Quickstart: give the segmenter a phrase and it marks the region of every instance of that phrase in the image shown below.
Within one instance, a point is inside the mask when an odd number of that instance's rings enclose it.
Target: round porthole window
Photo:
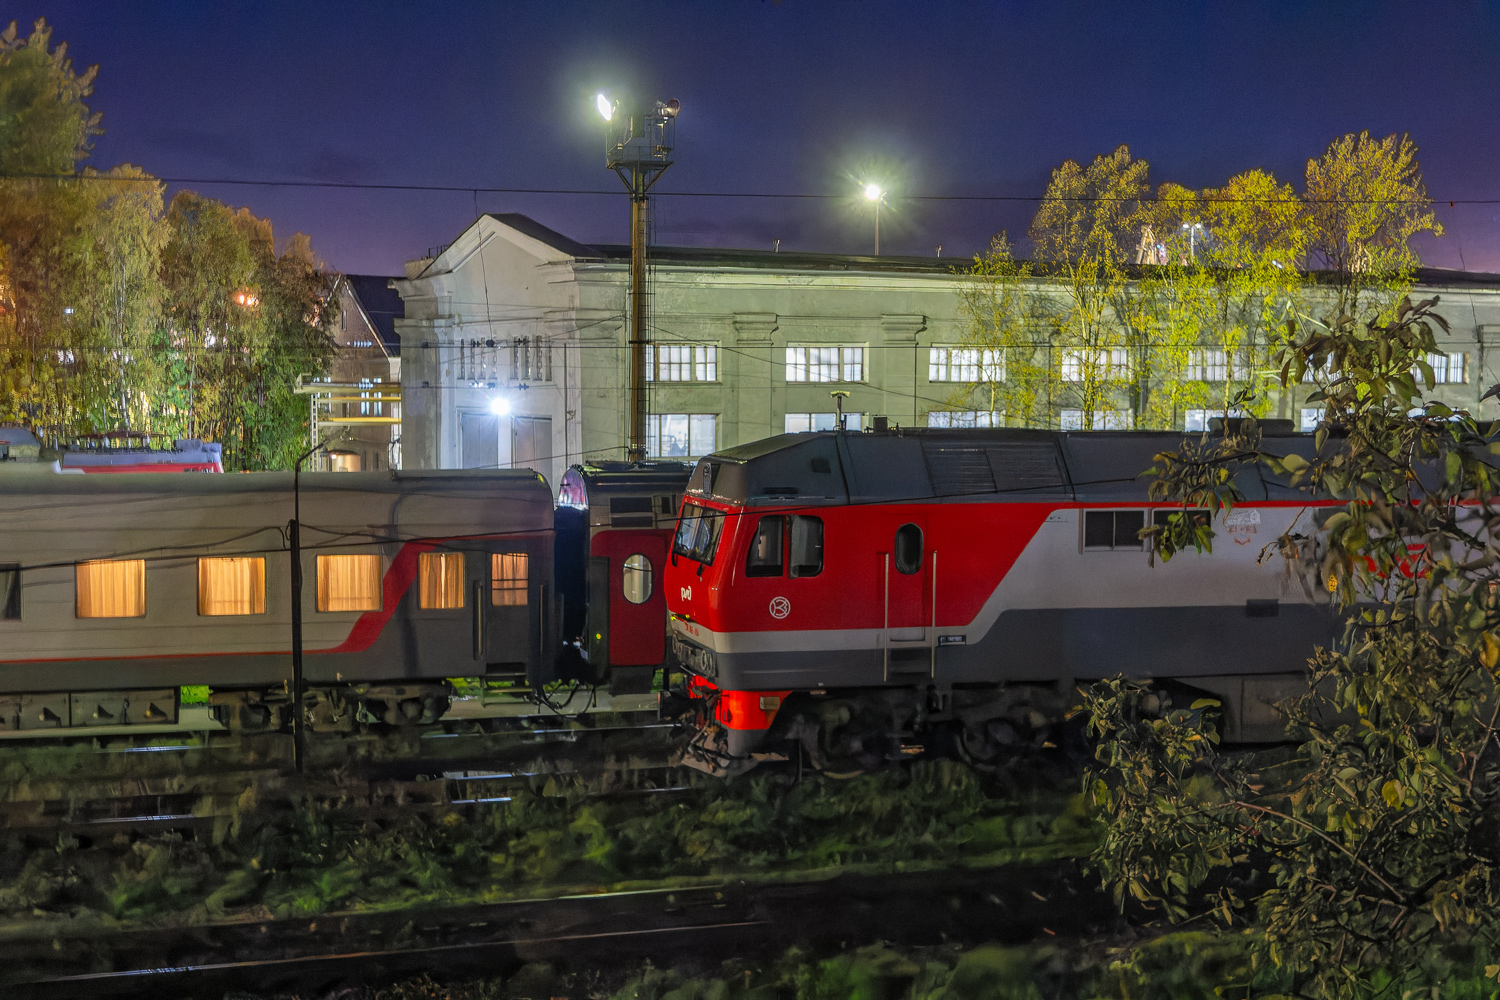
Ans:
[[[623,562],[623,592],[626,600],[634,604],[642,604],[651,597],[653,584],[653,567],[651,561],[643,554],[636,553],[630,556]]]

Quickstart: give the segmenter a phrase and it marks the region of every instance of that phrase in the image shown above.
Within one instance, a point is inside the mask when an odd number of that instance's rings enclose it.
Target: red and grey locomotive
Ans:
[[[917,740],[943,723],[957,729],[972,752],[989,755],[1018,740],[1040,738],[1072,701],[1075,682],[1123,673],[1177,684],[1221,699],[1228,738],[1254,742],[1281,735],[1270,702],[1305,686],[1303,667],[1313,648],[1341,629],[1326,600],[1308,592],[1262,551],[1307,510],[1309,496],[1251,470],[1242,475],[1246,501],[1216,521],[1214,551],[1151,564],[1142,550],[1141,529],[1181,508],[1149,500],[1146,471],[1157,453],[1181,444],[1181,434],[927,429],[787,435],[713,454],[697,463],[683,504],[666,581],[674,648],[706,724],[697,751],[707,765],[728,767],[797,739],[829,759],[896,753],[891,733]],[[1268,422],[1266,449],[1311,456],[1314,438]]]

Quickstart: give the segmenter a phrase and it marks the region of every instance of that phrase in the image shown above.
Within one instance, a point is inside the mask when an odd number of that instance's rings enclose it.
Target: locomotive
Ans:
[[[664,581],[674,650],[701,725],[692,753],[707,770],[731,770],[797,749],[822,766],[890,758],[945,733],[975,758],[991,759],[1019,743],[1046,741],[1072,705],[1076,683],[1124,673],[1220,701],[1225,738],[1238,743],[1277,740],[1283,730],[1272,703],[1306,687],[1305,663],[1316,645],[1330,643],[1343,628],[1326,595],[1307,590],[1265,549],[1319,501],[1254,467],[1238,475],[1245,502],[1213,519],[1214,550],[1150,564],[1141,531],[1182,510],[1149,498],[1145,476],[1156,454],[1181,446],[1183,435],[1170,433],[899,429],[786,435],[705,456],[691,475]],[[1274,454],[1314,455],[1313,435],[1292,433],[1290,422],[1265,421],[1263,447]]]

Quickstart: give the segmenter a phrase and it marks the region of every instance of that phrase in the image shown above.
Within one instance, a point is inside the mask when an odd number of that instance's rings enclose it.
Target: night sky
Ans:
[[[105,117],[91,166],[134,163],[160,176],[620,190],[604,166],[595,91],[682,100],[676,159],[658,191],[837,195],[822,199],[656,198],[658,243],[729,246],[868,253],[871,241],[870,207],[854,197],[857,182],[879,180],[893,191],[880,228],[886,253],[972,255],[1000,228],[1022,235],[1034,205],[1021,202],[917,202],[901,195],[1040,195],[1051,168],[1065,158],[1086,160],[1123,142],[1152,164],[1152,179],[1202,187],[1257,166],[1300,188],[1305,161],[1344,131],[1411,132],[1448,237],[1419,247],[1428,265],[1500,271],[1500,205],[1447,205],[1448,200],[1499,198],[1500,25],[1496,7],[1474,3],[1178,3],[782,2],[585,3],[79,2],[25,0],[0,9],[0,23],[46,17],[79,65],[102,65],[92,104]],[[625,197],[329,190],[192,185],[201,191],[271,218],[281,236],[304,230],[332,266],[352,273],[399,273],[402,262],[454,238],[478,211],[520,211],[582,242],[624,242],[627,236]]]

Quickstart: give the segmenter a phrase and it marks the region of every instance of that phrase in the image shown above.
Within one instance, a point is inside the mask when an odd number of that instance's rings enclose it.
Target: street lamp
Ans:
[[[877,257],[880,253],[879,244],[879,210],[884,198],[884,192],[879,185],[872,183],[867,183],[863,190],[864,197],[872,202],[874,206],[874,220],[875,240],[874,253]]]
[[[1202,232],[1203,226],[1201,222],[1195,222],[1191,223],[1184,223],[1181,228],[1189,233],[1190,239],[1190,261],[1195,262],[1195,251],[1196,235]]]
[[[596,106],[606,125],[606,166],[619,176],[629,193],[631,208],[631,276],[628,339],[630,350],[630,417],[628,427],[627,457],[632,461],[643,461],[646,455],[647,394],[646,389],[646,356],[650,337],[646,319],[646,281],[647,193],[671,163],[676,120],[682,109],[679,100],[657,101],[648,111],[618,117],[619,102],[600,92],[596,97]]]

